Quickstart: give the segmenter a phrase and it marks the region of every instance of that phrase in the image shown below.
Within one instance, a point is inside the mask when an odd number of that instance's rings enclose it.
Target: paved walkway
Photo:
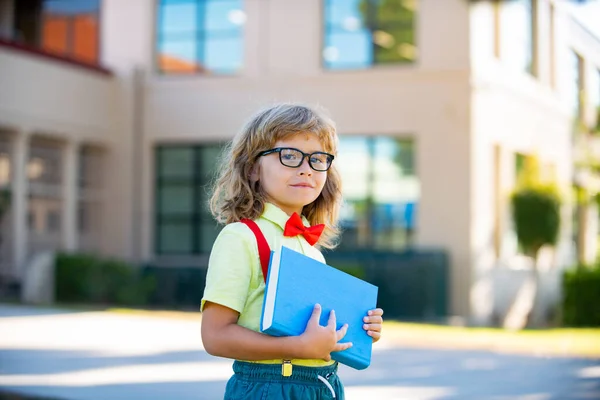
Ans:
[[[199,321],[101,312],[71,312],[6,305],[0,305],[0,390],[30,395],[71,400],[172,399],[221,399],[225,383],[231,374],[231,361],[210,357],[202,350]],[[481,351],[422,349],[403,347],[383,340],[374,346],[372,365],[364,372],[341,367],[340,375],[346,386],[347,400],[370,399],[419,399],[520,399],[527,400],[600,399],[600,360],[514,356]]]

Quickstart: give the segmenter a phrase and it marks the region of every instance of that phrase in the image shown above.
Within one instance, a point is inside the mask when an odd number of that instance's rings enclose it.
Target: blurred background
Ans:
[[[497,327],[509,329],[600,326],[599,212],[600,170],[600,1],[533,0],[0,0],[0,299],[4,304],[118,306],[148,309],[199,310],[209,252],[219,229],[207,207],[209,183],[220,166],[219,152],[256,110],[282,100],[325,107],[338,126],[340,149],[336,164],[343,176],[345,201],[340,218],[343,232],[339,248],[326,254],[328,263],[380,286],[379,301],[389,319],[450,325]]]

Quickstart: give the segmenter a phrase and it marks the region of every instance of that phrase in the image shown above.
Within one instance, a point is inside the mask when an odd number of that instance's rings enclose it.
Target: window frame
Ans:
[[[327,47],[327,39],[332,32],[336,32],[332,28],[332,24],[327,20],[328,8],[331,2],[337,0],[321,0],[320,8],[321,18],[321,42],[319,58],[321,69],[328,72],[352,72],[370,70],[384,68],[413,68],[419,64],[420,60],[418,49],[419,15],[419,2],[422,0],[416,0],[417,6],[412,20],[413,30],[414,46],[417,50],[417,54],[413,60],[409,61],[390,61],[377,63],[374,56],[375,52],[375,44],[371,35],[369,42],[370,42],[371,53],[373,57],[373,61],[369,65],[355,67],[346,65],[342,67],[330,67],[324,56],[324,52]],[[337,30],[343,31],[343,29],[336,27]]]
[[[79,62],[84,64],[93,65],[100,65],[103,56],[102,37],[103,4],[104,4],[102,0],[97,0],[97,6],[94,13],[96,17],[97,28],[96,39],[96,60],[91,61],[75,56],[74,52],[75,42],[75,35],[74,26],[75,22],[72,15],[64,15],[67,19],[66,50],[64,53],[60,53],[47,49],[43,47],[43,31],[45,20],[44,4],[50,1],[58,1],[56,0],[42,0],[41,8],[39,18],[39,28],[36,40],[37,42],[37,47],[42,51]]]
[[[377,215],[377,204],[375,196],[375,184],[386,180],[377,174],[375,157],[377,154],[379,140],[391,140],[402,146],[406,144],[410,144],[411,150],[411,165],[407,172],[406,177],[411,176],[416,178],[420,183],[417,165],[417,153],[418,139],[412,135],[341,135],[340,142],[346,139],[360,139],[364,140],[364,149],[366,149],[368,157],[366,167],[367,168],[366,175],[367,180],[366,189],[366,195],[364,199],[359,200],[364,203],[365,210],[364,215],[366,222],[366,241],[362,243],[350,244],[348,248],[344,243],[344,237],[348,229],[344,227],[344,221],[340,217],[340,225],[342,228],[342,232],[340,236],[340,249],[344,251],[356,248],[350,246],[356,246],[360,249],[384,249],[384,251],[394,251],[406,249],[414,245],[415,235],[419,228],[417,219],[413,221],[413,225],[404,227],[406,235],[405,242],[402,247],[388,247],[377,242],[373,230],[374,224],[378,222]],[[412,211],[418,213],[418,208],[422,197],[420,194],[414,205],[416,211]],[[360,218],[354,221],[360,225]],[[356,232],[359,228],[353,228],[350,230]],[[337,169],[342,173],[339,164]],[[404,167],[400,163],[399,167]],[[352,202],[355,200],[346,200]]]
[[[241,45],[241,53],[240,51],[241,63],[239,69],[228,72],[206,68],[205,69],[199,68],[201,60],[198,55],[198,48],[200,44],[200,40],[203,40],[202,47],[206,49],[207,37],[212,31],[206,29],[206,20],[202,21],[202,27],[200,27],[200,14],[198,10],[195,18],[196,26],[196,30],[189,35],[193,38],[195,55],[193,62],[196,64],[196,68],[193,72],[183,71],[166,70],[162,68],[160,60],[161,52],[161,46],[164,42],[164,32],[161,28],[163,17],[162,9],[166,6],[162,3],[166,0],[156,0],[154,4],[155,5],[153,59],[153,68],[156,73],[161,76],[202,76],[206,75],[215,76],[237,76],[241,74],[244,68],[245,62],[245,24],[239,27],[239,38]],[[188,0],[183,4],[192,4],[196,5],[197,9],[206,8],[208,2],[230,1],[234,0]],[[241,10],[245,9],[245,0],[241,0]],[[233,35],[224,37],[235,37]]]
[[[154,240],[153,253],[158,256],[193,256],[204,255],[209,252],[201,250],[201,235],[203,223],[212,222],[216,223],[210,214],[208,219],[202,210],[201,200],[202,196],[201,190],[212,184],[211,179],[206,179],[206,174],[210,172],[202,169],[202,161],[201,154],[203,149],[217,147],[221,153],[224,143],[220,142],[209,142],[200,144],[157,144],[154,148]],[[188,177],[163,177],[161,152],[170,149],[182,149],[191,150],[193,155],[192,164],[192,175]],[[190,213],[163,213],[161,209],[162,205],[161,196],[162,190],[166,187],[186,186],[191,184],[192,192],[192,209]],[[161,241],[162,237],[162,226],[171,223],[179,224],[183,221],[190,221],[191,234],[189,247],[192,251],[171,251],[163,249]]]

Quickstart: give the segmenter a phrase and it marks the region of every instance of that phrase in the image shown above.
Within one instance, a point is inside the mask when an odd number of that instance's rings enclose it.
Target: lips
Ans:
[[[292,187],[303,188],[313,188],[313,186],[307,183],[298,183],[300,184],[295,184],[291,185]]]

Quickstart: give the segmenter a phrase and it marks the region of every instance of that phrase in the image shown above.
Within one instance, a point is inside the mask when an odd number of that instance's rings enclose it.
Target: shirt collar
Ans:
[[[261,217],[270,221],[281,227],[282,231],[285,227],[285,225],[288,220],[290,216],[285,213],[285,212],[275,205],[269,202],[265,203],[263,214],[262,213]],[[308,220],[303,216],[301,216],[304,226],[310,226]]]

